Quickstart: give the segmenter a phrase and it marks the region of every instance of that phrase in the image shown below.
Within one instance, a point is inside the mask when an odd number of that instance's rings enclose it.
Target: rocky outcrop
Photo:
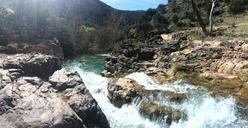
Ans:
[[[69,73],[62,69],[52,73],[56,70],[61,68],[56,58],[48,55],[36,54],[19,54],[17,55],[1,55],[0,58],[5,60],[0,61],[3,68],[0,68],[0,127],[3,128],[22,128],[20,127],[31,128],[35,127],[46,128],[50,127],[59,128],[57,127],[66,128],[108,128],[109,126],[108,121],[98,105],[85,86],[80,76],[76,73]],[[44,77],[46,79],[40,79]]]
[[[58,59],[62,62],[64,57],[63,52],[63,50],[60,42],[55,38],[52,40],[42,40],[38,41],[41,43],[34,44],[16,43],[11,43],[6,46],[1,46],[0,44],[0,53],[11,54],[17,54],[24,53],[22,54],[33,53],[39,53],[47,55],[51,55],[60,58]]]
[[[153,77],[157,83],[163,83],[169,81],[174,81],[178,79],[183,79],[191,83],[204,86],[213,91],[224,96],[231,95],[236,97],[242,101],[247,102],[248,98],[246,94],[246,85],[248,81],[248,75],[247,73],[248,69],[247,44],[248,44],[247,40],[242,39],[204,40],[192,40],[185,35],[178,35],[180,36],[170,35],[164,35],[159,39],[151,41],[147,40],[142,43],[137,43],[131,41],[126,43],[119,49],[113,52],[111,57],[107,59],[105,72],[110,76],[115,76],[119,77],[129,73],[140,71],[144,72]],[[139,59],[139,55],[140,51],[153,51],[153,58],[149,57],[145,57],[148,59]]]

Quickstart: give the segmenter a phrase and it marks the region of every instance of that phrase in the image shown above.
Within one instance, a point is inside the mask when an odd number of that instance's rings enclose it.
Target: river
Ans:
[[[178,122],[174,122],[169,126],[164,125],[163,121],[159,120],[155,121],[151,121],[145,118],[140,115],[137,102],[134,101],[133,103],[124,105],[120,108],[113,106],[110,102],[107,97],[107,83],[111,79],[100,76],[99,74],[104,68],[104,61],[107,55],[108,54],[102,54],[93,56],[87,55],[69,60],[66,61],[64,65],[65,68],[70,71],[77,71],[82,78],[85,84],[107,117],[109,121],[111,128],[176,128],[248,128],[248,121],[240,117],[245,117],[239,113],[237,107],[235,99],[231,97],[226,98],[220,97],[212,97],[210,92],[203,88],[187,84],[182,81],[178,81],[174,83],[170,84],[162,85],[158,86],[150,77],[145,74],[141,72],[134,73],[127,76],[126,77],[130,78],[136,81],[141,85],[144,85],[146,89],[153,90],[157,89],[166,90],[177,92],[184,92],[191,93],[187,100],[182,103],[178,104],[173,103],[163,98],[158,97],[154,97],[154,102],[164,105],[168,105],[185,111],[187,115],[187,120],[182,120]]]

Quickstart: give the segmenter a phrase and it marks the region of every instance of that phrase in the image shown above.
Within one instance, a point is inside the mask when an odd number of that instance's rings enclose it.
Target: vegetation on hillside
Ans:
[[[159,5],[157,9],[151,9],[147,10],[139,23],[134,27],[130,33],[131,36],[137,38],[143,38],[149,36],[151,32],[162,33],[169,33],[181,30],[190,29],[193,27],[199,27],[200,25],[197,16],[194,11],[192,5],[192,0],[169,0],[167,5],[162,5],[164,4]],[[246,9],[248,9],[248,0],[218,0],[215,2],[215,6],[213,10],[213,25],[226,25],[222,22],[226,19],[224,18],[233,17],[238,14],[244,13]],[[199,15],[203,22],[202,26],[206,28],[209,23],[209,15],[211,10],[212,4],[210,0],[202,0],[200,1],[194,0],[199,11]]]
[[[110,49],[113,44],[124,37],[131,26],[138,21],[143,13],[142,11],[130,12],[132,11],[122,11],[114,9],[98,0],[28,0],[0,0],[0,44],[5,45],[11,43],[30,43],[32,44],[41,42],[41,40],[50,40],[56,37],[61,42],[66,56],[71,56],[82,53],[92,53],[101,52],[106,49],[106,50]]]
[[[39,43],[45,40],[50,40],[57,38],[62,45],[65,56],[71,56],[83,53],[97,53],[110,50],[121,41],[127,39],[144,39],[151,38],[154,34],[169,33],[181,30],[185,30],[199,27],[199,23],[192,7],[191,0],[169,0],[167,5],[161,4],[155,9],[149,9],[146,11],[122,11],[114,9],[98,0],[26,0],[0,0],[0,45],[6,45],[10,43],[30,43],[32,44]],[[248,0],[217,0],[213,12],[213,25],[216,26],[226,25],[228,17],[234,18],[235,16],[244,14],[248,7]],[[208,26],[209,22],[209,15],[211,8],[211,2],[208,0],[195,1],[196,5],[203,22],[201,26]]]

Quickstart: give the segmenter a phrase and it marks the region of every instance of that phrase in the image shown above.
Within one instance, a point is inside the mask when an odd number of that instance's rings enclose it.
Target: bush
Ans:
[[[168,20],[164,17],[162,17],[164,16],[158,13],[156,13],[153,17],[153,24],[154,28],[155,28],[160,31],[161,30],[166,30],[167,29],[167,25],[169,24]]]
[[[237,14],[235,13],[240,13],[244,11],[246,8],[247,10],[248,2],[247,0],[230,0],[230,4],[229,8],[230,12]]]
[[[88,26],[84,25],[80,26],[80,31],[82,32],[91,33],[95,31],[95,28],[93,27]]]
[[[184,20],[180,20],[177,24],[177,27],[182,28],[193,27],[194,26],[194,22],[190,21],[192,20],[186,19],[182,19]]]

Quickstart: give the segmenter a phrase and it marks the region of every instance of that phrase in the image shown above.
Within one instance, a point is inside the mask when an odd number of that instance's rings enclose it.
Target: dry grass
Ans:
[[[248,34],[248,12],[245,16],[244,14],[244,17],[240,19],[239,23],[236,25],[237,27],[236,31],[241,33]]]

